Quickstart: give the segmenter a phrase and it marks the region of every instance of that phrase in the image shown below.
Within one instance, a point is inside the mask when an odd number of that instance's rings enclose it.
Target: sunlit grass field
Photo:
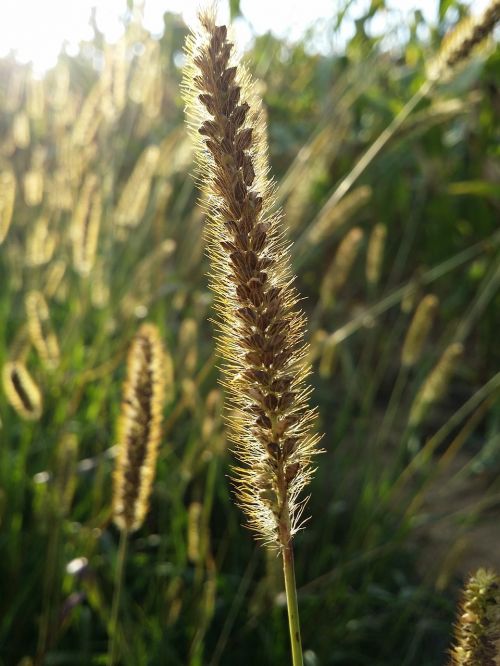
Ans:
[[[0,61],[0,612],[0,665],[106,664],[119,536],[112,520],[112,479],[116,453],[116,430],[129,345],[143,321],[158,325],[166,354],[166,398],[158,463],[149,512],[141,529],[130,536],[118,628],[121,663],[128,665],[289,664],[288,633],[281,567],[277,554],[255,542],[235,501],[228,476],[234,460],[226,435],[224,401],[214,344],[213,297],[208,285],[204,219],[193,174],[193,148],[185,128],[180,84],[186,26],[167,13],[163,38],[154,40],[135,17],[118,43],[109,46],[98,32],[76,57],[65,56],[41,79],[10,57]],[[466,574],[481,565],[500,569],[498,525],[500,450],[499,357],[500,216],[499,50],[489,43],[451,75],[434,83],[341,197],[337,187],[428,79],[428,67],[450,25],[465,11],[459,3],[442,3],[438,24],[427,27],[417,13],[399,43],[370,38],[369,20],[379,9],[361,17],[342,54],[316,55],[309,43],[288,44],[268,34],[257,38],[245,61],[258,81],[267,116],[270,157],[303,309],[307,316],[318,433],[324,433],[305,515],[310,517],[294,542],[305,663],[309,665],[432,666],[446,663],[458,590]],[[342,23],[342,15],[332,18],[332,31]]]

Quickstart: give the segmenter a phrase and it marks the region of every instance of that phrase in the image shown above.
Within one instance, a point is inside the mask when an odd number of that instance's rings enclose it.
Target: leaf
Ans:
[[[232,21],[236,18],[242,15],[240,5],[240,0],[229,0],[230,19]]]
[[[498,185],[479,180],[472,180],[468,181],[463,181],[451,183],[447,188],[447,192],[452,195],[472,195],[499,198],[500,196],[500,185]]]

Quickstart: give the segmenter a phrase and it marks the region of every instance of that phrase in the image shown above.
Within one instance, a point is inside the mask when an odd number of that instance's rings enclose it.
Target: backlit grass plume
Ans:
[[[39,354],[43,363],[47,368],[52,370],[58,366],[60,359],[60,350],[58,340],[53,328],[50,316],[50,311],[46,300],[43,294],[39,291],[33,290],[26,295],[25,302],[28,330],[33,345]]]
[[[38,420],[42,413],[42,396],[40,390],[27,369],[24,363],[16,361],[8,361],[3,368],[2,375],[4,392],[8,401],[21,417],[27,420]]]
[[[449,33],[444,38],[440,49],[436,57],[429,65],[428,74],[430,80],[438,80],[449,75],[455,68],[468,59],[476,48],[483,44],[500,20],[500,0],[492,0],[480,15],[467,17],[458,23],[456,27]]]
[[[494,572],[483,569],[479,569],[469,580],[464,590],[457,621],[455,628],[455,644],[451,651],[451,659],[450,666],[495,666],[499,663],[500,651],[499,647],[500,637],[500,579]]]
[[[164,394],[163,351],[158,329],[153,324],[143,324],[134,338],[128,354],[127,375],[124,387],[122,407],[118,427],[118,443],[119,451],[114,480],[113,509],[115,522],[121,530],[132,531],[136,530],[141,526],[146,515],[156,466],[157,454],[161,433],[161,425]]]
[[[128,535],[141,527],[148,510],[153,481],[155,476],[165,391],[164,354],[158,328],[149,322],[140,327],[132,342],[128,353],[126,378],[124,386],[122,406],[118,424],[118,457],[114,477],[113,508],[114,521],[121,533],[117,561],[115,588],[111,613],[108,663],[113,666],[118,656],[118,643],[117,636],[118,618],[126,555]]]
[[[187,39],[188,62],[183,83],[189,124],[196,143],[200,184],[203,191],[208,221],[207,233],[212,269],[211,287],[215,292],[220,331],[218,350],[225,362],[225,384],[233,413],[229,421],[231,437],[241,466],[234,470],[234,483],[239,502],[258,537],[282,549],[294,663],[302,663],[291,541],[300,524],[303,505],[300,494],[311,478],[311,460],[319,437],[310,432],[314,413],[307,404],[310,389],[305,385],[307,348],[303,341],[304,317],[297,307],[298,296],[292,284],[288,249],[283,236],[280,213],[273,213],[273,186],[268,177],[267,151],[263,115],[250,76],[233,55],[233,45],[228,39],[226,25],[217,26],[212,10],[200,14],[200,31]]]
[[[236,469],[236,487],[240,502],[258,536],[269,542],[285,546],[298,528],[302,506],[297,497],[310,478],[310,460],[318,437],[309,433],[313,414],[306,404],[309,391],[304,384],[306,373],[303,338],[304,317],[296,308],[298,298],[292,284],[288,251],[283,238],[279,214],[271,213],[274,189],[267,176],[267,151],[260,105],[254,94],[250,77],[243,67],[235,62],[225,26],[216,26],[213,14],[200,14],[201,32],[188,38],[187,49],[189,60],[183,84],[190,124],[197,141],[200,182],[207,200],[209,252],[212,264],[212,287],[216,295],[216,305],[220,320],[219,352],[225,361],[225,381],[230,400],[238,414],[230,423],[237,453],[244,467]]]

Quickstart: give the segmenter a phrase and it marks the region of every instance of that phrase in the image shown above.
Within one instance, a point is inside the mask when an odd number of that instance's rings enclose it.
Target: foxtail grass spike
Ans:
[[[434,294],[429,294],[422,299],[418,306],[408,329],[403,346],[401,356],[401,362],[403,366],[408,367],[414,366],[420,358],[423,348],[432,325],[435,314],[440,300]]]
[[[102,197],[97,178],[94,174],[89,174],[84,182],[74,215],[72,233],[73,255],[73,263],[76,271],[83,276],[87,276],[91,271],[94,265],[98,241],[102,210]]]
[[[471,576],[464,590],[455,627],[455,641],[452,649],[450,666],[497,666],[500,662],[500,579],[494,572],[483,569],[479,569],[475,574]]]
[[[382,224],[376,224],[371,232],[368,244],[366,260],[366,278],[368,285],[374,287],[379,284],[385,248],[385,244],[387,233],[387,227]]]
[[[327,203],[320,212],[318,216],[308,229],[305,236],[305,242],[310,246],[314,246],[318,245],[350,220],[362,207],[368,203],[372,195],[372,189],[368,186],[362,186],[358,187],[354,190],[345,196],[342,202],[332,206]]]
[[[200,14],[200,31],[187,39],[188,62],[183,83],[189,125],[196,143],[200,183],[203,190],[208,221],[207,233],[212,269],[211,286],[215,293],[220,332],[217,349],[225,362],[225,385],[233,412],[229,423],[236,454],[241,464],[234,472],[234,484],[240,504],[247,516],[249,524],[259,538],[285,549],[299,527],[304,503],[299,497],[311,478],[311,460],[319,437],[311,433],[314,412],[306,406],[310,390],[305,384],[308,369],[305,362],[307,348],[303,341],[304,317],[297,307],[298,297],[292,283],[288,248],[284,240],[280,214],[273,213],[274,187],[268,178],[267,150],[262,112],[248,73],[234,57],[226,26],[217,26],[212,12]]]
[[[438,362],[425,381],[419,390],[413,402],[410,413],[409,420],[410,427],[417,427],[423,420],[430,406],[443,397],[447,389],[448,385],[457,363],[462,354],[464,349],[462,343],[452,343],[446,348]]]
[[[13,215],[16,192],[16,178],[14,172],[10,169],[0,172],[0,244],[2,244],[6,237],[10,227]]]
[[[303,341],[304,317],[297,307],[298,297],[292,283],[289,252],[284,239],[280,213],[274,212],[274,185],[269,181],[264,117],[249,74],[234,57],[226,26],[216,26],[213,10],[200,14],[200,31],[187,39],[187,63],[183,84],[189,122],[197,151],[200,184],[203,191],[208,220],[207,233],[220,335],[217,348],[225,363],[225,383],[232,411],[229,421],[230,433],[240,465],[234,471],[233,480],[239,503],[257,537],[279,548],[282,556],[293,664],[299,666],[303,664],[292,542],[292,538],[301,525],[304,500],[301,496],[312,475],[311,459],[316,450],[318,436],[310,431],[316,413],[307,406],[310,389],[306,386],[308,349]]]
[[[455,68],[466,61],[478,47],[482,45],[491,34],[500,19],[500,0],[491,0],[480,16],[472,16],[464,19],[444,38],[440,49],[436,57],[430,64],[428,70],[428,78],[432,81],[438,81],[450,75]]]
[[[163,351],[158,328],[152,324],[147,323],[142,325],[132,342],[128,354],[126,382],[124,386],[122,406],[118,424],[118,442],[119,452],[114,478],[113,509],[115,524],[123,531],[129,532],[139,529],[143,522],[147,512],[156,466],[158,447],[161,435],[161,426],[165,384],[163,368]]]
[[[25,301],[28,329],[33,346],[35,347],[44,365],[49,369],[53,369],[58,366],[60,359],[60,353],[59,344],[51,323],[49,307],[43,294],[39,291],[33,290],[27,294]]]
[[[152,145],[146,148],[139,158],[129,178],[125,184],[119,199],[115,215],[115,221],[118,227],[131,228],[138,226],[146,210],[149,199],[152,181],[157,165],[160,153],[158,146]]]
[[[34,421],[40,419],[42,412],[42,395],[40,390],[27,369],[23,362],[13,361],[5,363],[2,373],[2,377],[4,390],[7,400],[22,418],[27,420]]]
[[[50,230],[49,219],[46,215],[41,215],[36,221],[30,234],[27,240],[26,255],[26,265],[31,267],[42,266],[50,262],[54,254],[57,244],[58,239],[55,233]]]
[[[327,270],[323,279],[320,290],[320,301],[323,307],[328,307],[334,302],[337,295],[345,284],[358,253],[360,245],[363,239],[363,232],[359,227],[355,227],[347,233],[340,243],[334,257]]]

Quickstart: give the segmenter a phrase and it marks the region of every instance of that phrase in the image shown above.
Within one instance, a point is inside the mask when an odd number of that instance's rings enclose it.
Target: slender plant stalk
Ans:
[[[339,184],[325,205],[328,208],[333,207],[345,196],[352,186],[389,141],[401,127],[418,104],[430,91],[433,85],[431,81],[426,80],[412,97],[396,115],[391,122],[358,160],[351,170]]]
[[[290,542],[283,552],[283,565],[285,584],[285,589],[287,601],[288,614],[293,666],[303,666],[303,659],[301,641],[300,625],[297,596],[294,565],[293,545]]]
[[[120,537],[118,553],[111,615],[110,626],[110,636],[108,656],[108,662],[110,666],[113,666],[116,662],[118,650],[118,617],[121,601],[123,585],[126,556],[128,543],[128,529],[123,529],[120,533]]]
[[[215,291],[220,333],[218,351],[224,360],[225,384],[232,414],[228,422],[240,465],[234,469],[234,485],[238,500],[258,538],[278,548],[283,558],[294,665],[302,663],[297,598],[294,579],[291,540],[301,525],[304,502],[300,495],[312,476],[311,460],[319,438],[311,429],[316,413],[307,406],[310,389],[304,382],[309,372],[307,346],[303,343],[304,315],[298,309],[298,295],[293,287],[289,255],[281,224],[281,213],[275,209],[274,187],[268,176],[266,129],[259,99],[248,73],[235,57],[226,26],[216,26],[213,10],[200,14],[200,29],[187,40],[187,61],[183,86],[189,123],[197,150],[199,173],[208,220],[207,229],[208,248],[212,266],[212,287]]]

